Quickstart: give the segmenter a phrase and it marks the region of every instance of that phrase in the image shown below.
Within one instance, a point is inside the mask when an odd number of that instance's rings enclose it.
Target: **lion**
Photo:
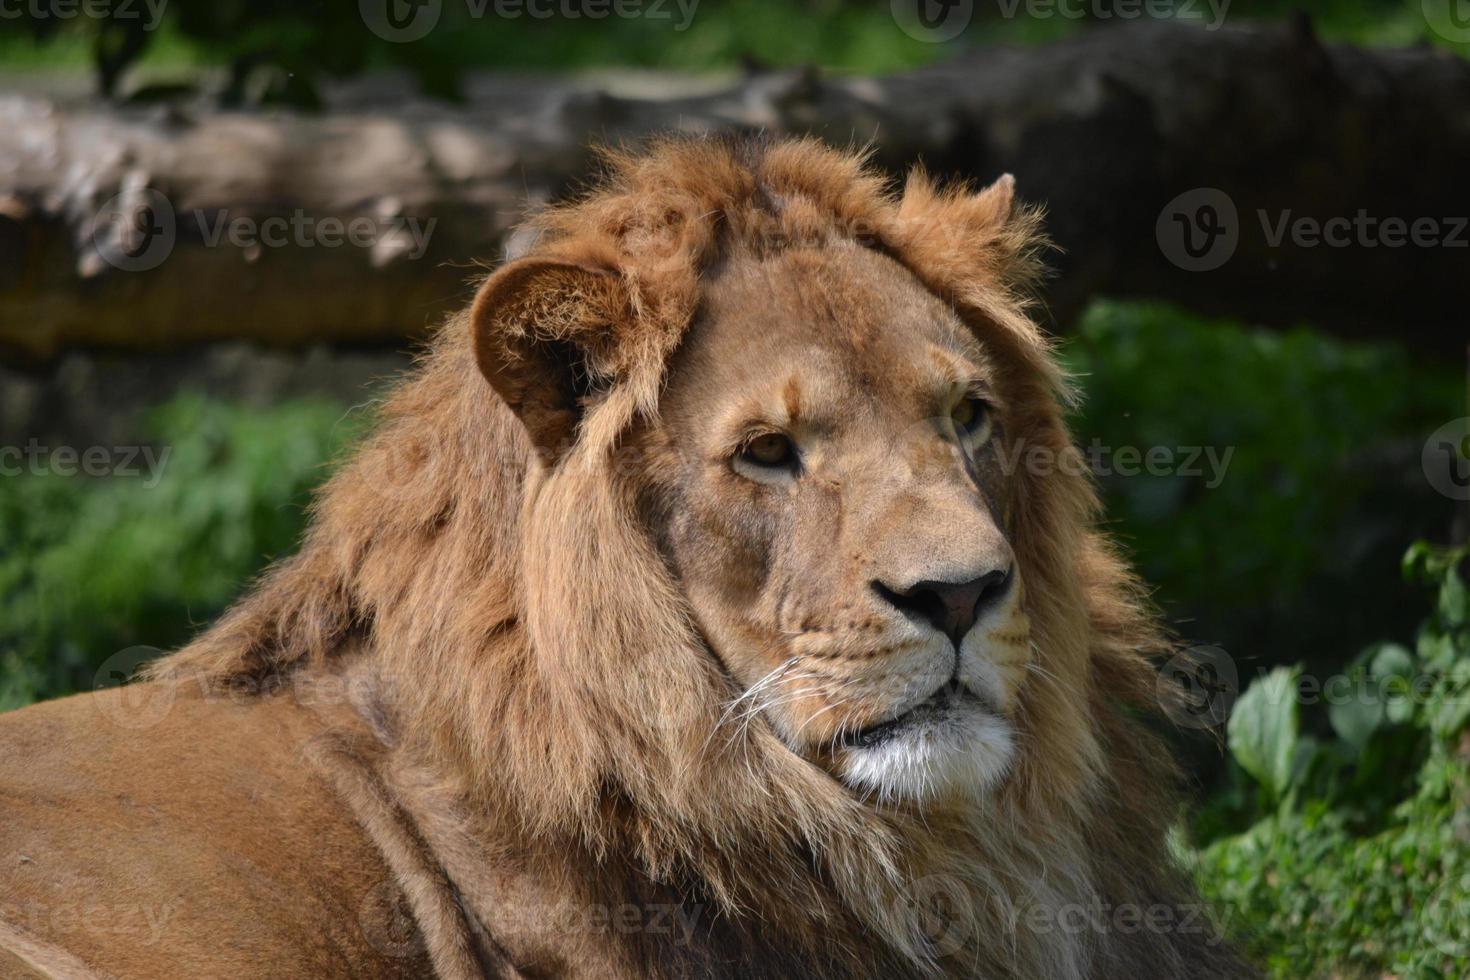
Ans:
[[[10,976],[873,977],[1097,978],[1254,976],[1221,935],[1167,849],[1177,776],[1148,720],[1159,708],[1154,664],[1172,645],[1100,524],[1099,502],[1085,472],[1033,462],[1067,454],[1070,387],[1032,313],[1044,243],[1038,210],[1018,204],[1010,176],[983,188],[940,184],[916,168],[897,189],[860,154],[805,140],[664,139],[607,153],[604,176],[582,196],[530,220],[527,250],[492,272],[383,407],[380,426],[320,491],[303,544],[195,642],[155,663],[139,683],[16,711],[0,721],[0,960]]]

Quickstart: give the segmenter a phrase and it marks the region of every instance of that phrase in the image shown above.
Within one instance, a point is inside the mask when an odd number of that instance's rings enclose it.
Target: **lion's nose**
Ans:
[[[982,615],[998,604],[1009,591],[1013,580],[1012,567],[990,571],[976,578],[960,582],[925,580],[901,589],[896,589],[878,580],[873,581],[873,587],[880,596],[905,613],[919,617],[947,635],[956,647]]]

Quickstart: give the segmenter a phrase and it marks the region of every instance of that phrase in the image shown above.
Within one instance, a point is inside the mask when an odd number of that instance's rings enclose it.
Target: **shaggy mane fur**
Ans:
[[[647,526],[646,481],[625,461],[629,435],[656,416],[665,363],[699,309],[701,281],[729,254],[852,240],[895,258],[959,312],[1002,366],[1019,439],[1061,453],[1071,444],[1062,419],[1065,385],[1023,300],[1037,273],[1038,215],[1012,206],[1009,177],[985,192],[939,187],[915,171],[900,193],[856,156],[811,141],[759,143],[669,139],[638,152],[608,153],[606,175],[584,198],[536,218],[533,252],[618,270],[634,299],[632,315],[597,346],[588,368],[593,391],[573,444],[556,462],[535,455],[523,428],[477,370],[468,314],[449,319],[417,371],[386,403],[379,429],[324,487],[300,552],[273,569],[218,625],[156,667],[155,678],[202,674],[217,685],[269,685],[274,677],[326,668],[347,649],[367,651],[397,738],[458,781],[512,846],[534,855],[568,847],[608,881],[634,877],[708,902],[750,942],[774,930],[790,967],[829,976],[975,975],[1039,978],[1238,975],[1234,960],[1199,934],[1069,925],[1065,910],[1188,905],[1196,899],[1166,858],[1165,832],[1173,817],[1167,753],[1132,716],[1157,709],[1152,657],[1168,649],[1128,573],[1097,530],[1098,502],[1086,477],[1017,471],[1016,547],[1043,675],[1027,686],[1020,712],[1026,740],[1015,773],[979,813],[876,808],[793,754],[762,724],[722,732],[721,712],[739,692],[704,646]]]

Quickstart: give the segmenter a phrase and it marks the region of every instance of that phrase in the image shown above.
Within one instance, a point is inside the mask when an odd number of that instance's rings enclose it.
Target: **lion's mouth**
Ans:
[[[842,736],[838,744],[847,748],[871,749],[909,732],[931,725],[944,723],[955,713],[957,708],[967,705],[988,708],[987,703],[955,678],[943,685],[927,698],[896,716]]]

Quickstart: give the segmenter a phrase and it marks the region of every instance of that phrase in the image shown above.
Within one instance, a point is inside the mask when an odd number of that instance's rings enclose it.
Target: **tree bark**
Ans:
[[[565,195],[592,165],[589,143],[629,140],[657,131],[812,133],[839,145],[873,142],[879,164],[898,172],[920,159],[933,171],[984,181],[1015,172],[1023,198],[1045,204],[1059,252],[1047,299],[1059,330],[1093,297],[1154,298],[1275,326],[1306,322],[1343,336],[1395,338],[1432,355],[1462,350],[1470,298],[1470,180],[1470,63],[1434,49],[1370,50],[1320,44],[1305,26],[1217,30],[1157,23],[1101,30],[1045,47],[991,47],[934,67],[882,78],[822,78],[810,71],[752,74],[725,91],[658,99],[612,93],[572,80],[514,75],[477,79],[466,105],[453,107],[375,90],[369,81],[332,93],[324,115],[229,112],[184,106],[148,110],[59,105],[26,96],[0,100],[0,351],[34,361],[78,345],[146,349],[231,337],[284,346],[326,341],[396,342],[419,333],[464,301],[477,261],[498,261],[526,207]]]

